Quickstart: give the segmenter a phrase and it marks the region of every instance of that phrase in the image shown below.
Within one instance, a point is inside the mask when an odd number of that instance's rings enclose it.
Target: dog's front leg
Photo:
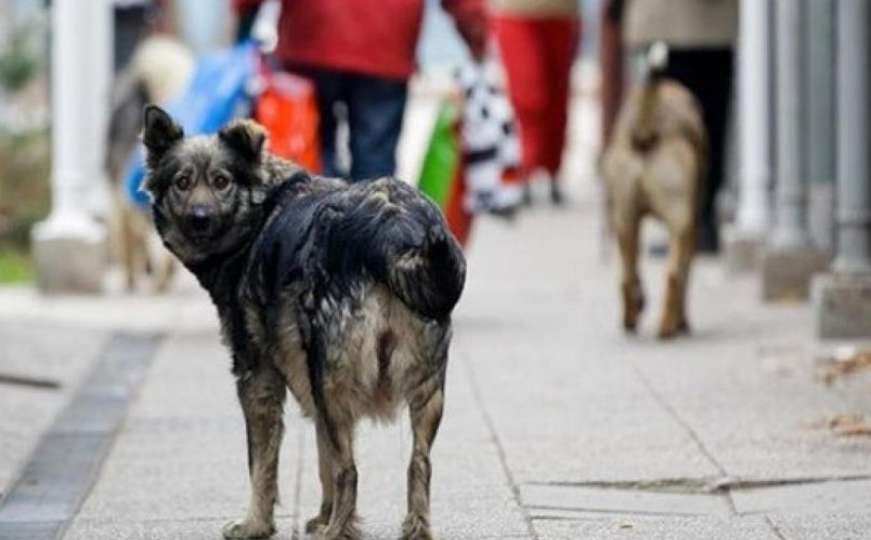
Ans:
[[[245,539],[270,537],[275,531],[273,513],[278,494],[277,483],[278,457],[283,433],[282,418],[286,387],[280,375],[271,368],[263,368],[256,372],[251,372],[239,378],[237,384],[238,396],[245,416],[248,449],[249,471],[252,493],[246,518],[228,523],[223,530],[224,537],[228,539]]]
[[[402,527],[402,540],[432,540],[430,525],[430,488],[431,472],[430,451],[439,427],[443,411],[444,397],[442,376],[440,380],[434,381],[418,391],[420,397],[412,400],[409,407],[414,441],[413,451],[408,470],[408,488],[407,496],[408,512]],[[431,384],[437,385],[433,391]]]

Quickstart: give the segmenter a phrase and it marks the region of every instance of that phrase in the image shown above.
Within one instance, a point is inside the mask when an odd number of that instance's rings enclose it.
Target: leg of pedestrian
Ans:
[[[407,82],[403,80],[361,75],[349,75],[350,80],[348,92],[348,117],[350,133],[351,171],[350,176],[353,181],[394,175],[396,168],[396,150],[402,125],[408,91]]]

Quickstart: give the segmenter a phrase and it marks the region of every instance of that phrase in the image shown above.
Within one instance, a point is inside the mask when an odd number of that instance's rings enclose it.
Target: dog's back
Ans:
[[[700,108],[694,96],[678,82],[658,76],[650,76],[631,92],[622,109],[604,160],[604,172],[612,204],[630,207],[641,214],[650,213],[667,222],[678,221],[682,225],[694,218],[693,211],[698,200],[706,172],[707,152],[707,141]]]

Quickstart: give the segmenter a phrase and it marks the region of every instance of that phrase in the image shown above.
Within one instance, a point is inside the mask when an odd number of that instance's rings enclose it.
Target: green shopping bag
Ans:
[[[459,165],[461,151],[457,137],[456,128],[459,112],[456,106],[446,101],[441,105],[429,144],[424,158],[418,185],[419,189],[433,200],[444,212],[451,193],[451,188],[456,176],[456,171]]]
[[[440,208],[445,216],[449,229],[462,245],[466,244],[471,230],[472,216],[464,209],[465,186],[461,144],[459,139],[460,127],[459,109],[453,102],[445,101],[440,108],[430,141],[424,159],[418,184],[419,189],[433,200]]]

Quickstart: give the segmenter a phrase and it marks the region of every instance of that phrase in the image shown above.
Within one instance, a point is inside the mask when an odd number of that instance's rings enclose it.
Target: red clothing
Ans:
[[[519,124],[523,157],[523,172],[527,175],[538,168],[543,168],[555,177],[560,165],[566,134],[571,69],[579,33],[579,20],[573,17],[529,18],[510,16],[493,16],[493,25],[507,76],[509,96]]]
[[[415,71],[415,51],[422,20],[424,5],[423,0],[283,0],[279,26],[279,40],[276,55],[286,64],[300,64],[322,68],[355,72],[389,78],[406,79]],[[475,54],[483,50],[486,34],[486,20],[482,0],[442,0],[443,5],[453,16],[460,32]],[[255,8],[263,0],[233,0],[237,11],[244,12]]]

